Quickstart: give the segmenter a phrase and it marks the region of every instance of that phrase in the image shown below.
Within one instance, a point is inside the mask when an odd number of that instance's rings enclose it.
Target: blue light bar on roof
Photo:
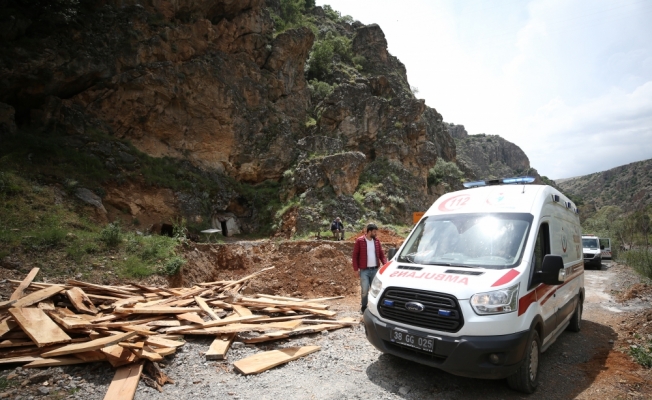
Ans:
[[[532,177],[525,176],[523,177],[518,177],[498,179],[499,180],[481,181],[467,182],[463,184],[465,188],[471,188],[485,186],[489,185],[508,184],[526,184],[534,182],[536,178]]]

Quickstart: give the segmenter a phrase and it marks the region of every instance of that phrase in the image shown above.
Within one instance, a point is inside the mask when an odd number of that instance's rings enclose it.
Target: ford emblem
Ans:
[[[408,302],[405,304],[405,308],[410,311],[415,312],[422,312],[425,308],[426,307],[422,304],[418,302]]]

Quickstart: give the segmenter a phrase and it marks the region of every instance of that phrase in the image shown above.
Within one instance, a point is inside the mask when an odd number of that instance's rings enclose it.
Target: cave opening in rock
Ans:
[[[374,148],[372,148],[369,153],[369,157],[372,162],[376,159],[376,153]]]
[[[163,223],[161,226],[161,235],[165,235],[171,237],[175,236],[174,235],[174,229],[173,225]]]
[[[225,219],[224,221],[220,221],[221,228],[223,236],[228,236],[228,233],[227,222]]]

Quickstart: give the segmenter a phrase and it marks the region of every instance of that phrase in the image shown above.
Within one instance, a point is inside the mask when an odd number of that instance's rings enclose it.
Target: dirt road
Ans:
[[[511,391],[504,380],[494,381],[462,378],[380,353],[366,341],[362,326],[272,344],[265,346],[241,346],[230,350],[227,361],[206,362],[202,353],[209,347],[210,339],[192,340],[173,357],[168,357],[165,371],[178,382],[167,386],[162,394],[140,382],[136,399],[175,399],[221,398],[248,399],[465,399],[471,398],[494,399],[553,399],[652,398],[651,373],[631,361],[630,357],[616,349],[627,346],[627,332],[619,330],[623,321],[641,311],[642,307],[650,307],[649,303],[621,304],[612,299],[610,291],[630,285],[638,280],[628,267],[605,264],[600,271],[586,271],[586,300],[582,331],[578,333],[565,332],[549,350],[542,355],[540,367],[540,388],[530,397]],[[61,394],[56,398],[102,399],[114,372],[107,366],[98,363],[86,366],[51,369],[52,381],[50,395]],[[234,361],[267,349],[301,345],[322,345],[321,351],[302,359],[255,376],[247,377],[234,373],[232,365]],[[342,316],[356,316],[357,299],[350,297],[334,307]],[[29,384],[19,393],[26,398],[32,394],[40,394]],[[32,374],[38,371],[28,372],[18,370],[18,374]],[[3,376],[16,371],[2,371]]]

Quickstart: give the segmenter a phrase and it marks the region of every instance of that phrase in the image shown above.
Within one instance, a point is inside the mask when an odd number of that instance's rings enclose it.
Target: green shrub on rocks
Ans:
[[[108,247],[115,247],[122,242],[122,233],[119,222],[115,221],[117,222],[110,223],[105,226],[100,233],[99,240],[104,243]]]

